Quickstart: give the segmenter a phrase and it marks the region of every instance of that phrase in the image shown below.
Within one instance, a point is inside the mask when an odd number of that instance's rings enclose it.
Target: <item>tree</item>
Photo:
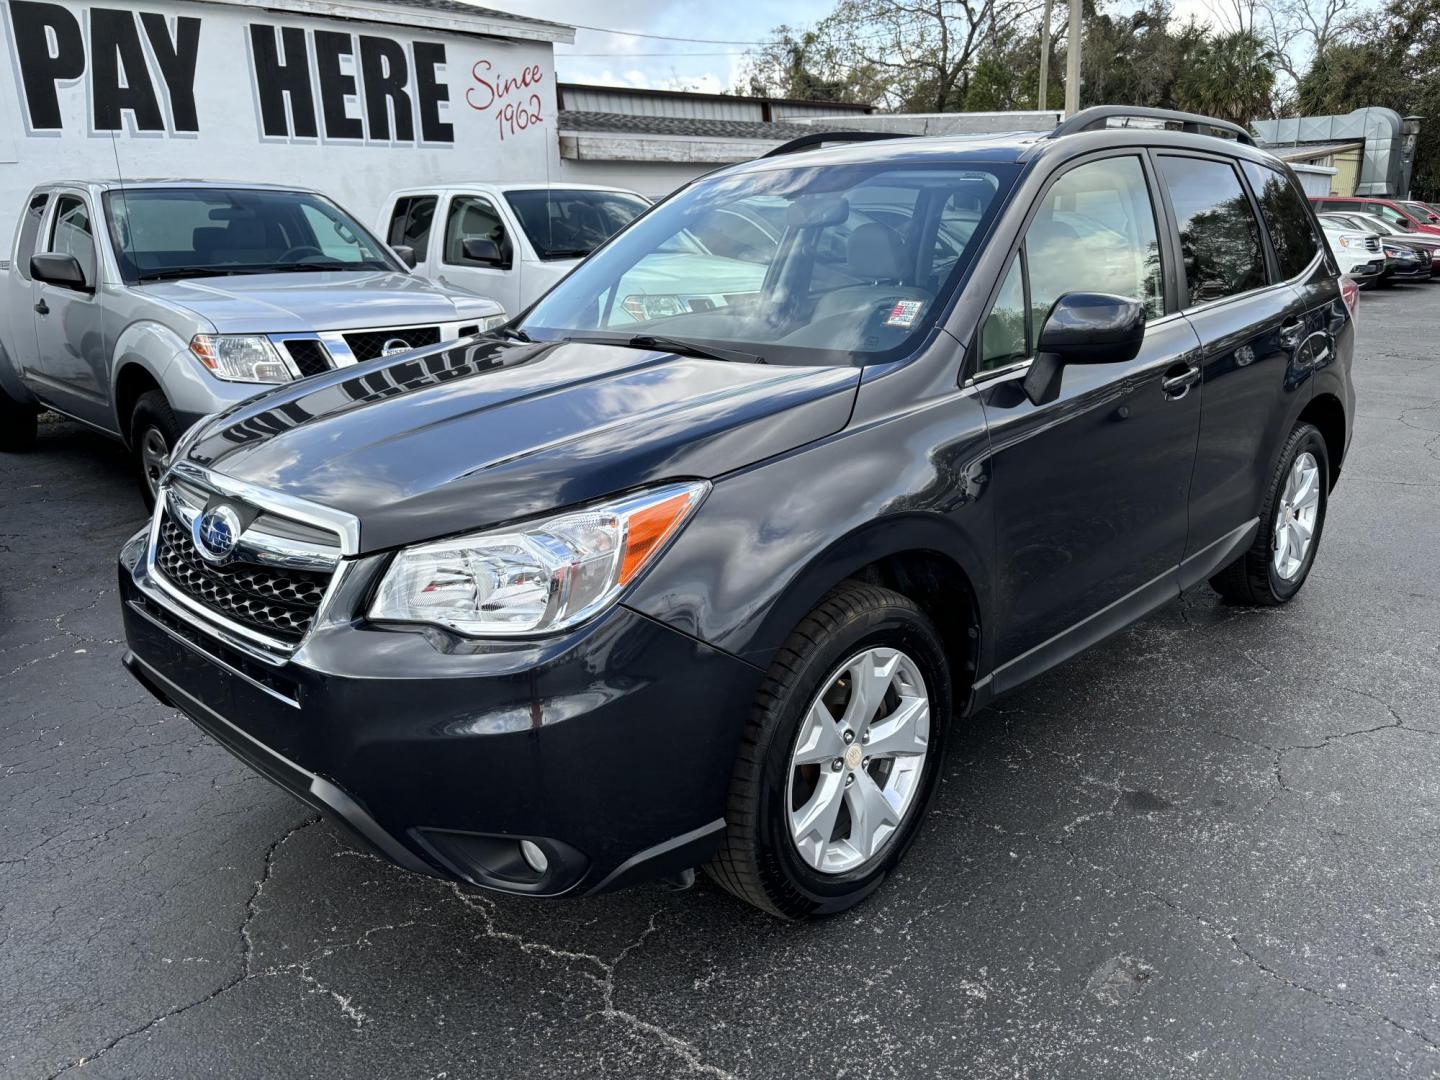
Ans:
[[[785,25],[773,31],[775,42],[750,55],[739,90],[753,96],[848,102],[857,101],[855,81],[850,72],[838,65],[831,45],[816,31],[795,32]]]

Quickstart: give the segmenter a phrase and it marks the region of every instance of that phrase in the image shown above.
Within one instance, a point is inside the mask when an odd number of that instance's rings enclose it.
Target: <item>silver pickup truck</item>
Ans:
[[[0,451],[22,451],[34,444],[37,412],[46,406],[123,441],[133,454],[143,495],[151,502],[168,453],[189,424],[278,383],[482,332],[505,321],[504,309],[489,299],[436,285],[408,272],[411,251],[389,248],[331,200],[307,189],[181,181],[52,183],[36,188],[27,199],[0,287]]]

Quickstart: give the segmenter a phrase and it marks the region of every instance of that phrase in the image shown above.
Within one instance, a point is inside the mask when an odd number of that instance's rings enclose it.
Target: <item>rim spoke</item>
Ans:
[[[816,699],[806,717],[793,760],[794,766],[827,763],[842,755],[845,749],[836,721],[822,700]]]
[[[901,755],[925,754],[928,746],[929,706],[928,697],[904,697],[897,708],[882,721],[871,728],[871,738],[865,748],[866,756],[883,758]]]
[[[851,819],[850,844],[864,859],[875,853],[880,843],[900,824],[900,814],[868,773],[860,770],[853,785],[846,790]]]
[[[1302,557],[1308,546],[1309,541],[1313,533],[1313,519],[1307,521],[1307,515],[1302,515],[1291,522],[1291,529],[1298,541],[1299,547],[1297,556]]]
[[[820,868],[830,841],[840,809],[844,802],[843,794],[845,789],[842,773],[825,771],[813,794],[804,806],[792,813],[792,832],[797,848],[812,867]]]
[[[873,650],[859,657],[849,668],[850,694],[843,719],[845,726],[858,733],[873,719],[881,706],[900,660],[900,654],[892,650]]]
[[[1305,467],[1299,470],[1299,476],[1295,486],[1294,496],[1289,500],[1294,507],[1307,506],[1314,500],[1318,498],[1318,469]]]

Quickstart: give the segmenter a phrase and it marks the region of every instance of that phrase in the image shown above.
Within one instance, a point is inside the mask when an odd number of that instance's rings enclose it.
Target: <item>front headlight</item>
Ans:
[[[552,632],[570,628],[608,607],[686,521],[710,487],[703,481],[672,484],[526,524],[401,550],[386,573],[368,613],[373,620],[436,624],[473,637],[508,637]]]
[[[478,326],[481,333],[487,332],[505,324],[508,320],[508,316],[503,313],[498,315],[483,317],[478,321]]]
[[[228,381],[264,383],[284,383],[292,380],[292,373],[269,340],[264,335],[219,335],[197,334],[190,341],[190,350],[210,372],[218,378]]]

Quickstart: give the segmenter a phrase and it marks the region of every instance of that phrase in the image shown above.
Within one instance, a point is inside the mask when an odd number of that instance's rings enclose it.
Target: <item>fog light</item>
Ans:
[[[522,856],[527,865],[538,874],[544,875],[548,868],[548,860],[542,849],[531,841],[522,839],[520,846]]]

